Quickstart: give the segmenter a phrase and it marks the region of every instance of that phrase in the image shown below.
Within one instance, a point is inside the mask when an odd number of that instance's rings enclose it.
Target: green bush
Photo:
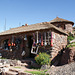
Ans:
[[[68,36],[67,40],[68,39],[70,41],[74,39],[75,37],[73,36]]]
[[[75,39],[75,35],[74,37],[70,32],[68,38],[67,36],[68,41],[70,41],[74,39]]]
[[[66,48],[75,47],[75,42],[68,44]]]
[[[36,62],[40,65],[46,65],[50,64],[50,55],[49,55],[45,53],[38,53],[40,54],[35,57]]]

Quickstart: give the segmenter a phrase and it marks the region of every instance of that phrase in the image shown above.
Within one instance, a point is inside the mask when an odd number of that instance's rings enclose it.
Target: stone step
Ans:
[[[20,70],[22,69],[11,68],[10,67],[9,71],[16,72],[22,71]]]
[[[18,75],[33,75],[31,73],[23,72],[24,71],[19,71]]]
[[[17,72],[18,74],[19,75],[31,75],[33,74],[29,73],[23,71],[19,69],[16,69],[12,68],[14,69],[9,69],[9,71],[13,72]]]
[[[7,73],[6,71],[4,75],[18,75],[18,73],[17,72],[7,71]]]
[[[20,62],[22,62],[21,66],[24,66],[29,68],[30,66],[31,68],[31,64],[32,60],[23,60]]]
[[[26,63],[30,64],[31,62],[31,60],[21,60],[22,63]]]
[[[17,72],[10,71],[8,71],[4,73],[1,73],[1,75],[33,75],[30,73],[25,72],[21,71]]]

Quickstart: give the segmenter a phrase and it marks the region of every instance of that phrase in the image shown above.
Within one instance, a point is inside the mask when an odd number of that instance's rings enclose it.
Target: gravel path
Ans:
[[[63,66],[55,67],[56,66],[51,66],[51,67],[48,71],[47,73],[49,73],[49,75],[75,75],[75,62],[73,62],[71,63]]]

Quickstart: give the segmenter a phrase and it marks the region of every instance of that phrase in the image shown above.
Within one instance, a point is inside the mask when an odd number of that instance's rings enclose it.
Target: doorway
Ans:
[[[31,51],[33,43],[33,39],[31,38],[34,36],[28,36],[28,45],[30,53],[30,57],[35,57],[35,55],[31,53]]]

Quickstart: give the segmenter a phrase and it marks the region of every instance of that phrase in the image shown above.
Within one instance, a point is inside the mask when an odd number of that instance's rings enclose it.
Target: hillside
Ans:
[[[75,62],[72,62],[72,63],[65,65],[57,67],[53,66],[46,72],[50,75],[75,75]]]

